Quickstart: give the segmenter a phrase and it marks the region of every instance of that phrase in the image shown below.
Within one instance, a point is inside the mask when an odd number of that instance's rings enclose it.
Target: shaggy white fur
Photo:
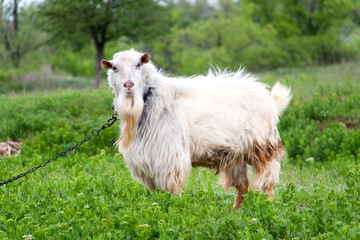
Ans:
[[[116,53],[111,61],[102,60],[102,66],[108,70],[108,81],[115,95],[114,106],[121,119],[121,135],[118,142],[119,150],[123,155],[133,177],[139,179],[151,192],[157,186],[172,193],[182,192],[182,188],[190,173],[191,167],[206,167],[215,170],[221,174],[224,188],[235,187],[238,191],[234,207],[239,208],[243,200],[243,194],[247,193],[249,185],[246,166],[251,165],[256,172],[252,185],[253,190],[262,190],[273,198],[273,186],[279,181],[280,162],[284,154],[284,148],[276,127],[279,115],[285,110],[291,98],[290,89],[277,83],[269,93],[266,85],[260,82],[254,77],[241,70],[233,72],[210,70],[207,75],[194,76],[189,78],[181,77],[169,78],[161,72],[149,61],[148,53],[142,54],[132,49],[127,51]]]

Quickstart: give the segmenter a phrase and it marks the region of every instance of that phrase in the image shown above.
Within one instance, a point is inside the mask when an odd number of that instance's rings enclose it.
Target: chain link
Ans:
[[[113,114],[111,118],[106,121],[108,122],[101,126],[101,128],[92,130],[92,131],[91,135],[86,136],[83,140],[79,141],[74,145],[69,147],[68,149],[63,151],[57,155],[51,158],[37,166],[33,167],[33,168],[14,177],[2,182],[0,182],[0,186],[2,186],[9,183],[26,176],[31,173],[35,171],[39,168],[46,166],[49,163],[54,161],[58,158],[62,156],[64,156],[69,152],[73,155],[77,153],[78,147],[84,143],[85,141],[89,141],[93,136],[99,136],[99,132],[106,128],[107,128],[113,125],[118,118],[117,117],[117,113]]]

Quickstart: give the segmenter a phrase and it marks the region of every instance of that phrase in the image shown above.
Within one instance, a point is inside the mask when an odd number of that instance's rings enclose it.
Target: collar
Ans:
[[[150,86],[144,93],[143,96],[143,100],[145,104],[147,102],[149,97],[152,96],[153,89],[154,88]]]

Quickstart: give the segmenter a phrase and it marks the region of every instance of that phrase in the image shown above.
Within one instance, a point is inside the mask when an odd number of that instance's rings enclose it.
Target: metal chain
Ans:
[[[107,120],[107,124],[106,122],[99,130],[94,129],[89,136],[86,136],[83,140],[79,141],[74,145],[63,151],[59,154],[53,157],[37,166],[33,167],[33,168],[14,177],[0,183],[0,186],[2,186],[16,180],[26,176],[31,173],[35,171],[39,168],[46,166],[49,163],[54,161],[59,157],[66,155],[69,152],[73,155],[77,153],[77,148],[81,145],[86,141],[88,141],[94,136],[98,136],[100,131],[113,125],[118,118],[117,117],[117,113],[113,114],[111,118]]]

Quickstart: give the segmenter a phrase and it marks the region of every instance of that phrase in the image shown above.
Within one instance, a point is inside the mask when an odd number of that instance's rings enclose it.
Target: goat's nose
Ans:
[[[134,86],[134,83],[130,80],[129,80],[125,82],[123,86],[127,88],[129,88]]]

